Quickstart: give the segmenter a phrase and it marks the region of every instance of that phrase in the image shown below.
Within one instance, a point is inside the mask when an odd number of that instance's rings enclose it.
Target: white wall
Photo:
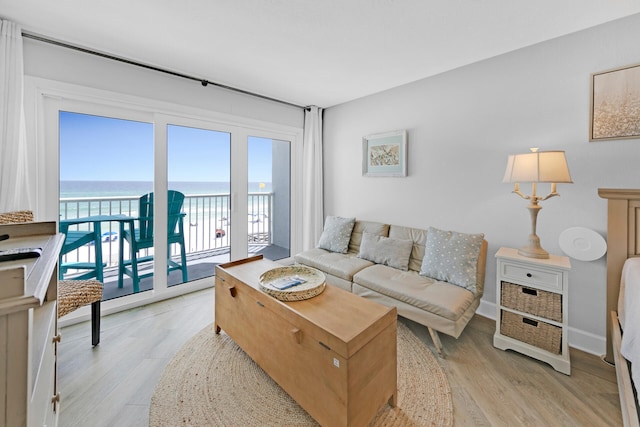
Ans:
[[[212,85],[204,87],[198,82],[173,76],[58,46],[25,38],[24,43],[25,75],[48,79],[93,88],[198,108],[210,111],[278,124],[302,128],[304,121],[304,114],[301,108],[285,105],[216,87]]]
[[[560,196],[543,202],[538,221],[538,232],[543,247],[552,253],[562,254],[557,238],[563,230],[575,226],[588,227],[606,236],[606,201],[597,196],[597,188],[639,188],[640,180],[637,164],[640,157],[640,139],[589,143],[590,73],[640,62],[640,14],[540,44],[325,110],[324,121],[325,213],[424,228],[429,226],[465,232],[484,232],[489,243],[486,285],[481,312],[493,318],[495,298],[495,253],[500,246],[517,247],[524,244],[531,227],[525,201],[511,193],[511,185],[502,183],[507,154],[526,152],[530,148],[565,150],[574,184],[558,185]],[[569,310],[570,345],[598,354],[604,353],[606,261],[604,257],[594,262],[572,261]],[[361,176],[361,140],[364,135],[397,129],[408,129],[409,176],[405,178],[366,178]]]

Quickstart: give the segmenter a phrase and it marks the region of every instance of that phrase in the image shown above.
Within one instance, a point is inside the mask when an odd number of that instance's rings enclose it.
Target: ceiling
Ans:
[[[537,43],[640,12],[640,0],[482,0],[134,0],[116,0],[93,2],[82,0],[0,0],[0,17],[20,23],[24,31],[73,44],[296,104],[329,107]]]

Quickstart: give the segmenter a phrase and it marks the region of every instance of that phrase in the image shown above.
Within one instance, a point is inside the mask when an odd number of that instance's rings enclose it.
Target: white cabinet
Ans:
[[[494,346],[503,350],[511,349],[548,363],[559,372],[570,375],[570,357],[568,343],[568,274],[571,267],[568,257],[551,255],[549,259],[537,259],[525,257],[518,254],[516,249],[502,247],[496,254],[497,261],[496,330],[494,337]]]
[[[56,387],[56,356],[59,337],[57,330],[57,293],[58,257],[65,237],[57,233],[55,222],[0,225],[0,235],[9,234],[9,239],[0,242],[0,250],[31,247],[42,248],[42,255],[37,258],[0,262],[0,425],[11,426],[57,426],[59,410],[59,397]]]

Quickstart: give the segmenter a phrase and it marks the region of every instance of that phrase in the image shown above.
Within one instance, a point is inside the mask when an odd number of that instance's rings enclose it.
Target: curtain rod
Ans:
[[[237,88],[188,75],[157,67],[113,55],[100,52],[79,46],[56,40],[47,38],[39,35],[23,31],[22,37],[78,51],[108,59],[151,70],[178,77],[199,82],[205,87],[210,85],[251,96],[303,109],[308,110],[309,106],[301,106],[296,104]]]

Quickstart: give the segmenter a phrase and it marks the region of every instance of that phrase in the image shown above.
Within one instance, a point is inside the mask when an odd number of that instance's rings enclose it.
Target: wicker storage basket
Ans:
[[[503,281],[501,284],[501,305],[516,310],[562,323],[562,295],[560,294],[531,288]]]
[[[550,352],[554,354],[560,354],[562,342],[562,328],[540,321],[535,320],[507,311],[501,311],[501,325],[500,333],[504,335],[518,340]]]

